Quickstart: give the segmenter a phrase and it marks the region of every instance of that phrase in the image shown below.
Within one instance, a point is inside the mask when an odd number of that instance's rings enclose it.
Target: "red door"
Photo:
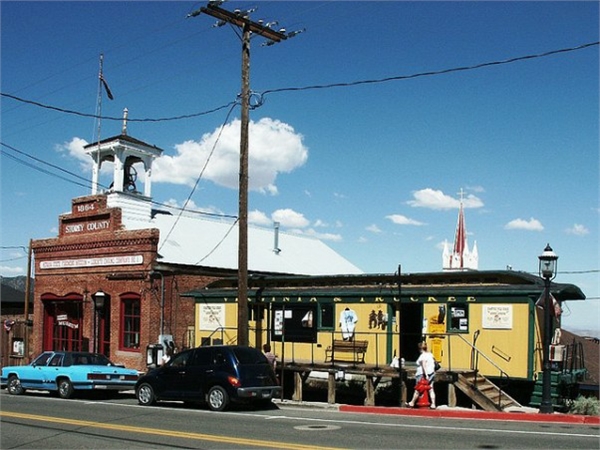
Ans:
[[[83,335],[82,331],[83,321],[82,297],[72,300],[65,296],[63,300],[44,300],[44,326],[43,349],[45,351],[57,350],[60,351],[79,351],[84,350],[83,345]]]
[[[105,299],[104,309],[97,312],[98,316],[98,352],[110,358],[110,340],[111,336],[110,323],[110,299]]]

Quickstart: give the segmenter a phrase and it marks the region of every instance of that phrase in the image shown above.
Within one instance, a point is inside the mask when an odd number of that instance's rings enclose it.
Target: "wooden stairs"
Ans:
[[[485,377],[475,371],[468,371],[470,372],[458,373],[457,379],[454,383],[455,386],[475,402],[478,406],[487,411],[500,411],[513,406],[520,407],[521,405],[495,384]]]

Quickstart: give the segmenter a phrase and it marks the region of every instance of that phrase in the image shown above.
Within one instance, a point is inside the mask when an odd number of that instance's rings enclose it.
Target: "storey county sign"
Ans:
[[[94,232],[108,230],[110,229],[111,221],[110,219],[105,219],[99,220],[85,222],[64,224],[64,234],[75,234],[87,232]]]
[[[124,256],[102,257],[73,259],[68,259],[49,261],[41,261],[39,265],[40,269],[54,269],[77,268],[113,266],[136,265],[143,264],[143,255],[128,255]]]

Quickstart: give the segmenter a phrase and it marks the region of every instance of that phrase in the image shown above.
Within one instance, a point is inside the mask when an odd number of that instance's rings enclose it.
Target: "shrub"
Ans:
[[[600,411],[600,400],[592,397],[586,397],[580,396],[575,400],[574,400],[570,406],[569,412],[572,414],[583,415],[590,415],[595,416],[599,415]]]

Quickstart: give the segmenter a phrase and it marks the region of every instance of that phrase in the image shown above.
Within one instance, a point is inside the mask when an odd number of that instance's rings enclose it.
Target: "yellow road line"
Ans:
[[[339,448],[329,447],[319,447],[315,446],[282,442],[230,437],[228,436],[211,435],[207,434],[140,427],[71,419],[57,417],[37,415],[12,412],[0,411],[0,416],[36,421],[56,423],[85,427],[90,427],[109,430],[122,431],[163,436],[196,440],[235,444],[245,446],[254,446],[266,448],[271,448],[297,450],[340,450]]]

